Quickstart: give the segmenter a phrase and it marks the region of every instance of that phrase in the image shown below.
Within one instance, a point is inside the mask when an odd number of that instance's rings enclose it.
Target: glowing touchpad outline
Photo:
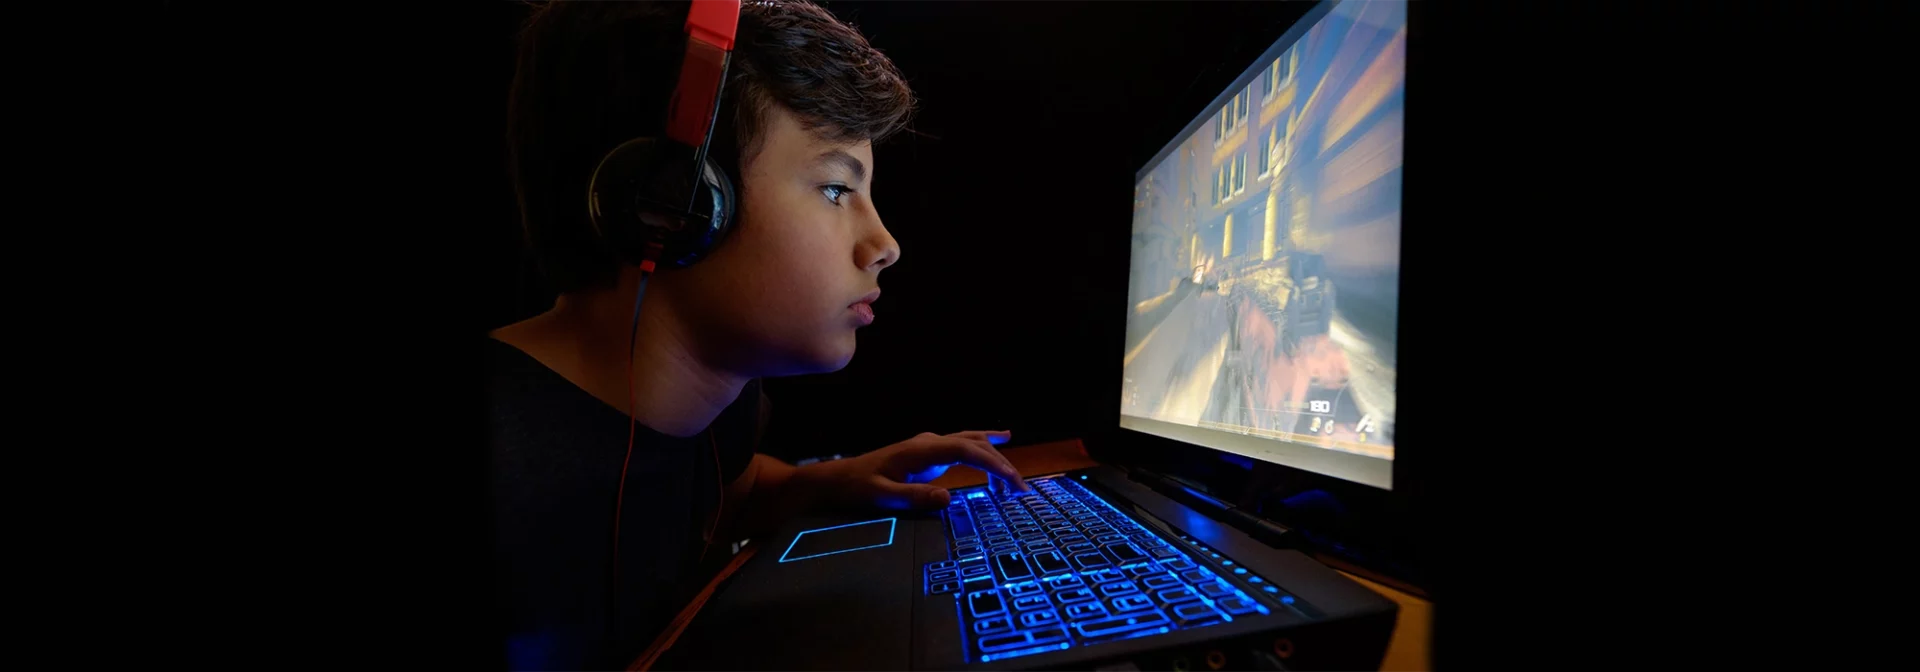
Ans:
[[[897,525],[897,518],[887,518],[807,530],[797,534],[780,558],[779,563],[815,558],[855,551],[890,546],[893,542]],[[806,555],[792,556],[794,550],[803,538],[810,534],[835,530],[841,530],[870,525],[878,525],[882,523],[887,525],[887,539],[884,543],[870,544],[811,553]]]

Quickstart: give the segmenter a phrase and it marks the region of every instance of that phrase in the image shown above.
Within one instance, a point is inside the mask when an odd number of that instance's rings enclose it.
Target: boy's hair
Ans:
[[[511,89],[508,131],[510,171],[518,200],[525,239],[552,289],[562,293],[611,285],[620,264],[596,237],[587,218],[585,198],[591,173],[604,154],[630,138],[663,135],[667,100],[677,77],[686,42],[684,23],[691,3],[683,2],[597,2],[551,1],[536,6],[520,34],[517,66]],[[732,176],[743,197],[742,166],[760,147],[768,110],[775,104],[787,109],[813,134],[835,142],[880,141],[904,126],[915,102],[901,72],[855,30],[810,1],[744,2],[720,111],[713,134],[709,156]]]

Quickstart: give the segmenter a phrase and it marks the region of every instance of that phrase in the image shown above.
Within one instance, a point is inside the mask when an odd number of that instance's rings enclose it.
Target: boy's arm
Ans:
[[[971,431],[941,436],[929,433],[852,458],[796,467],[764,454],[755,454],[742,474],[728,487],[717,539],[735,539],[768,531],[792,515],[830,507],[873,505],[892,510],[938,508],[948,505],[949,496],[945,489],[926,484],[955,464],[967,464],[999,477],[1020,491],[1029,489],[1009,461],[991,446],[1008,441],[1010,432]]]

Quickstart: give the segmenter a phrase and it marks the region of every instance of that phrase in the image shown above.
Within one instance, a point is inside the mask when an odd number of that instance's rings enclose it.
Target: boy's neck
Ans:
[[[576,293],[560,297],[549,312],[496,331],[493,336],[519,348],[603,402],[628,413],[627,353],[638,274],[623,273],[618,288]],[[748,379],[707,364],[699,358],[693,335],[658,290],[656,278],[642,306],[631,359],[634,391],[632,414],[641,424],[665,434],[684,437],[700,433],[737,397]]]

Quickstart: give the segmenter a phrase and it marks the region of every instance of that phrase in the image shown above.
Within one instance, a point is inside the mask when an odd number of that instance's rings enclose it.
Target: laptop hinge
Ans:
[[[1206,493],[1202,487],[1179,478],[1136,467],[1127,472],[1130,478],[1209,517],[1230,525],[1267,545],[1277,548],[1292,548],[1296,546],[1296,537],[1289,528],[1256,515]]]

